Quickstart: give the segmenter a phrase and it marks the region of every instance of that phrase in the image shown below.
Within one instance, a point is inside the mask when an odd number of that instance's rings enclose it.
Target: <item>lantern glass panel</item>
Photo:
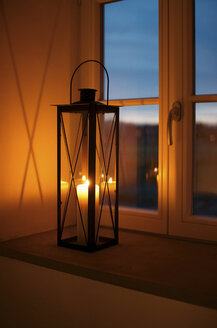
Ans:
[[[99,105],[95,103],[84,104],[80,102],[79,104],[66,105],[59,107],[58,118],[58,245],[74,248],[91,252],[106,247],[117,244],[118,240],[118,205],[116,187],[118,177],[116,173],[118,163],[116,159],[118,151],[118,108],[110,106]]]
[[[115,148],[116,140],[116,115],[113,113],[104,113],[102,114],[97,114],[96,137],[97,142],[96,149],[97,147],[96,156],[96,170],[97,184],[99,184],[99,206],[98,219],[97,221],[99,225],[99,235],[114,238],[114,229],[113,231],[115,216],[116,188],[116,146]]]
[[[74,237],[72,236],[77,236],[77,244],[86,245],[87,234],[88,208],[88,191],[90,182],[88,179],[88,146],[89,142],[88,137],[88,129],[89,131],[87,112],[80,113],[76,112],[75,113],[63,112],[61,122],[61,203],[62,201],[61,213],[62,239]]]

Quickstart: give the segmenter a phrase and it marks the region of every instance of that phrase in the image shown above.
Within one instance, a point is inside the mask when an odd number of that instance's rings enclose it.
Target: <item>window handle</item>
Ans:
[[[172,122],[173,120],[179,122],[181,119],[181,103],[177,101],[178,102],[174,102],[172,108],[169,112],[168,121],[168,142],[169,146],[173,145],[172,130]]]

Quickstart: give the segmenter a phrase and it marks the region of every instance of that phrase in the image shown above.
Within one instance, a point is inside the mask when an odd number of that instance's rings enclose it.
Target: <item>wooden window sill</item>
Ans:
[[[217,245],[207,244],[166,238],[164,237],[126,231],[120,231],[120,244],[91,254],[56,246],[56,231],[50,231],[7,241],[0,243],[0,255],[42,266],[52,269],[127,288],[155,295],[206,307],[217,309]]]

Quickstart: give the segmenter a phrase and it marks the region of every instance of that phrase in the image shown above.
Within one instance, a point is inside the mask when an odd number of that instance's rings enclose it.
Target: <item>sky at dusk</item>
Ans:
[[[138,126],[143,125],[157,125],[159,122],[159,106],[157,105],[146,105],[142,106],[129,106],[121,107],[120,110],[120,121],[124,123],[129,123],[134,124]]]
[[[158,97],[158,73],[159,69],[158,64],[158,0],[123,0],[125,1],[116,2],[105,5],[105,26],[104,61],[110,76],[110,99],[136,98],[153,97]]]
[[[122,99],[133,98],[158,97],[159,93],[158,83],[159,68],[158,63],[159,59],[158,54],[159,50],[158,43],[158,0],[124,0],[105,5],[105,28],[104,59],[105,65],[108,70],[110,78],[110,99]],[[217,11],[217,0],[195,0],[195,94],[217,94],[217,21],[216,17]],[[159,121],[156,112],[159,106],[148,106],[145,112],[145,105],[141,111],[138,106],[133,106],[124,113],[124,109],[121,110],[121,119],[125,121],[129,121],[141,124],[147,122],[147,124],[155,124]],[[200,122],[211,124],[217,124],[217,103],[212,103],[207,105],[203,104],[196,106],[198,112],[197,117]]]
[[[217,94],[217,0],[195,0],[195,52],[196,54],[195,59],[195,63],[196,79],[195,80],[196,94]]]

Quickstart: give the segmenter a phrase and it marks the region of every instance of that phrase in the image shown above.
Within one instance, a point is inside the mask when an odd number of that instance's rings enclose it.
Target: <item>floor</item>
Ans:
[[[120,231],[120,241],[118,245],[92,253],[88,253],[56,246],[56,231],[50,231],[4,242],[0,244],[0,255],[18,259],[24,261],[38,265],[108,283],[161,296],[211,308],[217,309],[217,245],[172,239],[147,234],[124,231]]]

